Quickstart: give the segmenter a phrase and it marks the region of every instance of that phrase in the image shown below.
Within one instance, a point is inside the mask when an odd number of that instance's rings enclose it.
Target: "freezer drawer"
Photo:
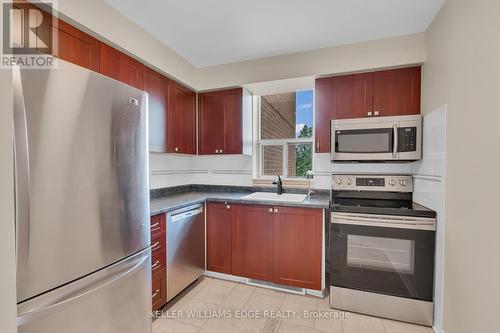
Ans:
[[[151,268],[150,249],[148,248],[124,260],[78,280],[30,300],[18,304],[18,333],[126,333],[151,332]]]
[[[167,221],[167,301],[169,301],[203,274],[205,262],[205,230],[203,205],[194,205],[174,211],[168,214]]]

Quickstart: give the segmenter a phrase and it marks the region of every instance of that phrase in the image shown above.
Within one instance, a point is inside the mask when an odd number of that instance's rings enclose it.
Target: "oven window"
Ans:
[[[415,245],[413,240],[387,238],[349,234],[347,237],[347,265],[353,267],[402,273],[414,274],[414,253]]]
[[[383,128],[381,129],[353,130],[342,130],[336,131],[335,148],[337,153],[388,153],[392,152],[393,140],[393,129],[389,128]]]

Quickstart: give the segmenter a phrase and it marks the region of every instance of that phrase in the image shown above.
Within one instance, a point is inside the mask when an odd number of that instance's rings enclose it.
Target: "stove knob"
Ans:
[[[390,179],[389,183],[392,187],[393,186],[396,184],[396,181],[393,179]]]
[[[339,185],[343,184],[342,183],[342,179],[340,178],[336,178],[336,183]]]
[[[349,178],[346,179],[346,184],[349,185],[351,185],[351,179]]]
[[[400,185],[404,187],[405,186],[407,185],[407,181],[405,179],[401,179],[400,181]]]

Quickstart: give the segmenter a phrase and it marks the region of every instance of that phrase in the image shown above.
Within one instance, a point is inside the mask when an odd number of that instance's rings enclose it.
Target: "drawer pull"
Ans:
[[[152,299],[153,299],[160,293],[160,289],[157,289],[152,295]]]
[[[153,270],[160,265],[160,261],[156,261],[152,266],[152,270]]]
[[[151,250],[154,251],[162,247],[161,246],[161,245],[159,241],[154,244],[153,245]]]
[[[156,223],[152,225],[151,224],[151,229],[155,229],[155,228],[159,227],[160,223],[158,222]]]

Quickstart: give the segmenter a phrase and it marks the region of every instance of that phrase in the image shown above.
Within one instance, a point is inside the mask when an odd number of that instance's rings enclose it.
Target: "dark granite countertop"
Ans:
[[[241,199],[242,197],[252,193],[251,191],[240,192],[202,191],[188,191],[186,192],[172,193],[162,196],[153,197],[150,202],[150,214],[153,215],[174,210],[180,208],[207,201],[227,202],[251,204],[272,205],[311,208],[320,208],[325,209],[329,208],[329,195],[323,194],[313,194],[311,198],[307,198],[303,201],[299,203],[268,201],[247,200]],[[258,188],[252,192],[256,192],[260,191]]]

